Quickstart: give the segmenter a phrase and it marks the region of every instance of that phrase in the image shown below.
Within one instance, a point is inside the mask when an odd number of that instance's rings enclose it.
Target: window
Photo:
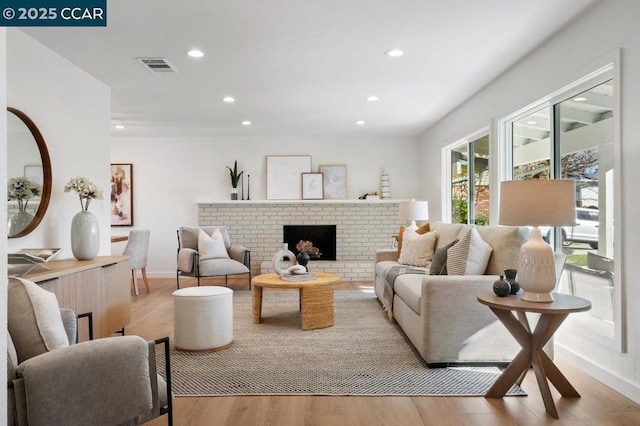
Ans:
[[[574,226],[566,226],[553,229],[541,228],[544,238],[567,256],[565,269],[558,291],[586,298],[592,302],[592,310],[573,316],[571,328],[611,347],[623,351],[620,279],[615,279],[619,261],[620,233],[615,228],[617,175],[615,171],[617,146],[615,138],[616,101],[612,64],[588,77],[501,121],[506,149],[510,156],[503,178],[516,180],[537,178],[544,179],[572,179],[576,185],[576,221]]]
[[[444,151],[448,159],[449,178],[445,192],[447,201],[444,205],[447,210],[443,216],[450,218],[451,223],[474,223],[480,225],[488,225],[490,208],[489,203],[489,144],[488,129],[479,132],[453,144]]]

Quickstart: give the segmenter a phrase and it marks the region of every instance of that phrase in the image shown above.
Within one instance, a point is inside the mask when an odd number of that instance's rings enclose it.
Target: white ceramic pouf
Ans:
[[[231,344],[233,337],[233,292],[230,288],[215,286],[199,286],[180,289],[173,292],[174,318],[174,339],[176,349],[188,351],[212,351],[224,349]]]

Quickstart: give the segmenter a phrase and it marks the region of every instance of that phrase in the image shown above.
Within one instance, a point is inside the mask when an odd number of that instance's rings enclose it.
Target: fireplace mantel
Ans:
[[[197,200],[198,225],[227,225],[233,243],[248,247],[251,251],[252,272],[257,273],[271,272],[271,265],[274,254],[282,247],[283,237],[283,225],[336,225],[336,261],[311,261],[311,267],[319,271],[337,273],[344,280],[371,280],[376,249],[391,247],[393,235],[397,233],[399,224],[398,211],[401,199],[381,200],[332,199],[328,200]]]
[[[228,200],[196,201],[195,204],[200,205],[214,205],[219,204],[242,205],[253,205],[286,204],[367,204],[397,204],[406,201],[412,201],[407,199],[367,199],[363,200],[357,199],[326,199],[322,200]]]

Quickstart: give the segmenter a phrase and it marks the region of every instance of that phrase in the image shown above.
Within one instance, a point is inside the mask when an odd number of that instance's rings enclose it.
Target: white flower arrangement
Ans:
[[[82,210],[87,211],[91,200],[94,199],[103,199],[103,193],[101,189],[84,177],[74,177],[65,185],[64,192],[69,192],[74,191],[79,197]]]
[[[32,181],[25,177],[13,177],[8,180],[7,185],[7,189],[8,201],[17,200],[19,210],[23,212],[26,208],[29,200],[42,195],[42,185]]]

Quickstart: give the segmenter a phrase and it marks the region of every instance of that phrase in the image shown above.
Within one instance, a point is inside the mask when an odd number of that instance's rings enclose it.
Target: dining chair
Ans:
[[[147,290],[150,291],[146,273],[146,268],[150,235],[150,230],[146,229],[136,229],[130,231],[128,241],[123,253],[124,255],[128,255],[130,258],[130,265],[132,273],[132,284],[136,296],[139,294],[136,271],[140,268],[143,280]]]

